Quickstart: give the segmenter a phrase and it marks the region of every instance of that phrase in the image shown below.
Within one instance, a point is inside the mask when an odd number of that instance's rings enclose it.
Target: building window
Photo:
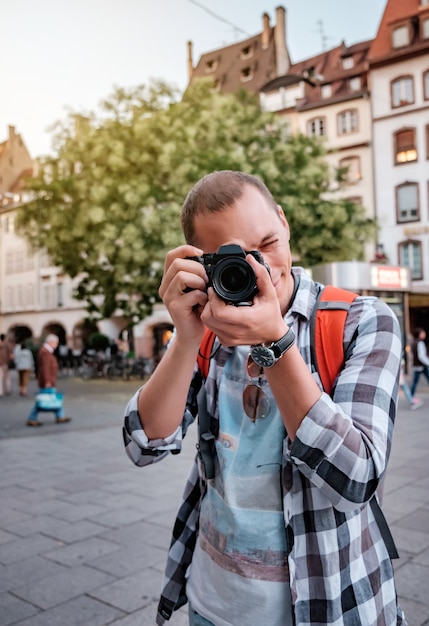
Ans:
[[[240,53],[240,57],[243,59],[249,58],[253,56],[253,46],[250,45],[243,47]]]
[[[214,72],[216,70],[218,63],[219,62],[215,59],[211,59],[205,62],[205,72],[208,73]]]
[[[429,0],[420,0],[420,6],[428,6],[429,4]]]
[[[325,136],[326,132],[325,126],[326,122],[325,118],[313,118],[307,122],[307,136],[313,137],[318,136]]]
[[[425,100],[429,100],[429,70],[427,71],[425,71],[423,75],[423,88],[424,98]]]
[[[426,142],[426,158],[429,159],[429,124],[425,126]]]
[[[5,266],[5,273],[9,275],[14,273],[14,256],[13,252],[8,252],[6,253]]]
[[[17,288],[17,301],[16,306],[17,310],[21,310],[24,308],[23,289],[22,285],[18,285]]]
[[[250,67],[246,67],[241,70],[241,80],[242,82],[246,82],[252,80],[253,76],[253,73],[251,68]]]
[[[410,182],[406,182],[396,187],[396,201],[397,223],[402,223],[412,221],[416,221],[420,220],[419,202],[418,194],[419,195],[418,183]]]
[[[11,287],[7,287],[5,293],[5,310],[8,311],[12,311],[14,308],[14,299],[13,288]]]
[[[413,78],[410,76],[405,76],[397,79],[392,82],[391,87],[392,107],[394,108],[414,103],[414,95]]]
[[[11,216],[6,217],[4,223],[5,234],[6,233],[13,233],[15,229],[15,223],[14,216],[10,215]]]
[[[406,267],[410,268],[410,272],[412,280],[418,280],[423,278],[422,259],[422,249],[421,242],[417,241],[406,241],[399,244],[399,264]]]
[[[347,56],[342,59],[342,66],[344,70],[352,69],[354,66],[354,61],[353,56]]]
[[[57,306],[60,307],[64,306],[63,282],[60,282],[58,283],[57,284]]]
[[[403,47],[409,45],[409,29],[407,25],[403,25],[393,29],[392,34],[392,47],[395,49]]]
[[[33,308],[34,306],[34,287],[31,283],[27,286],[26,295],[26,304],[27,308]]]
[[[395,163],[398,164],[417,160],[416,137],[416,133],[414,127],[409,129],[402,129],[394,134]]]
[[[429,39],[429,18],[425,18],[422,22],[421,27],[421,38],[424,40]]]
[[[361,78],[362,77],[358,76],[350,79],[348,83],[349,85],[349,91],[352,92],[356,92],[361,90]]]
[[[17,272],[22,272],[24,269],[24,252],[21,248],[21,250],[17,250],[15,253],[15,266],[14,271]]]
[[[349,156],[351,157],[346,157],[340,160],[339,164],[340,170],[344,170],[344,179],[347,184],[354,184],[361,180],[362,176],[360,162],[360,158],[356,156]]]
[[[338,134],[341,135],[356,132],[358,127],[358,122],[357,111],[358,110],[354,109],[341,112],[337,117],[338,130]]]
[[[321,86],[321,97],[322,99],[326,99],[332,96],[332,85],[330,84],[326,84]]]

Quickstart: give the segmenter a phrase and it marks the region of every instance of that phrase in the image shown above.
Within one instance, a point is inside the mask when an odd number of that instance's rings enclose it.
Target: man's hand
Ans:
[[[216,333],[222,344],[227,346],[248,345],[277,340],[287,331],[287,327],[283,319],[276,291],[269,273],[266,268],[251,255],[247,255],[246,260],[252,267],[255,273],[258,288],[258,292],[250,306],[236,306],[227,304],[217,297],[212,288],[208,288],[208,301],[201,314],[201,319],[204,324]]]
[[[159,293],[172,318],[176,331],[177,336],[199,344],[204,332],[204,328],[201,315],[208,298],[206,291],[207,277],[204,266],[199,262],[186,257],[201,256],[203,252],[201,249],[188,245],[184,245],[168,252],[166,257],[163,278],[159,289]]]

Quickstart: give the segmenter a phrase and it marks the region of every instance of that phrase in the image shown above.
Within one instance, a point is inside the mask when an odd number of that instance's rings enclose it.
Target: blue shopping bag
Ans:
[[[47,388],[38,392],[36,396],[36,406],[39,411],[54,411],[59,409],[63,407],[63,402],[64,394],[57,392],[55,388]]]

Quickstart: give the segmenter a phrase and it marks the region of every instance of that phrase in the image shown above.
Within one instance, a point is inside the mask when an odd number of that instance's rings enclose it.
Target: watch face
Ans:
[[[270,367],[274,364],[276,360],[273,352],[271,348],[262,345],[260,346],[254,346],[251,350],[251,356],[255,363],[256,363],[262,367]]]

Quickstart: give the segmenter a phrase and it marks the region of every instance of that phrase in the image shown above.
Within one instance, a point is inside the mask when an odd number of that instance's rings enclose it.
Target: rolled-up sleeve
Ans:
[[[180,426],[169,437],[162,439],[149,440],[143,428],[138,411],[138,399],[141,387],[129,401],[125,409],[123,428],[123,436],[125,449],[127,454],[133,463],[138,466],[143,466],[151,464],[162,459],[170,452],[176,453],[180,452],[182,444],[182,427]]]

